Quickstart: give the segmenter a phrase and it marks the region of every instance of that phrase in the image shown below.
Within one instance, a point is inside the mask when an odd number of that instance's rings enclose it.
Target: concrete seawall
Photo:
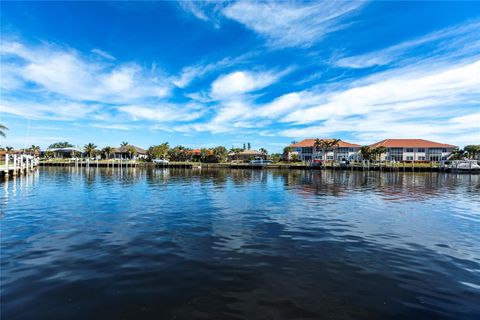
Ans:
[[[144,162],[111,162],[111,163],[91,161],[92,162],[42,162],[39,163],[40,166],[67,166],[117,168],[123,167],[128,168],[132,167],[145,168],[174,168],[197,169],[202,168],[207,169],[211,168],[234,169],[250,169],[263,170],[267,169],[286,170],[340,170],[363,171],[407,172],[448,172],[448,169],[443,168],[436,166],[416,166],[411,164],[405,165],[400,164],[394,165],[383,164],[363,165],[358,163],[345,166],[331,166],[331,165],[319,167],[296,164],[272,164],[261,166],[246,164],[218,163],[198,163],[194,162],[186,163],[177,163],[173,162],[168,164],[156,165],[152,163]]]

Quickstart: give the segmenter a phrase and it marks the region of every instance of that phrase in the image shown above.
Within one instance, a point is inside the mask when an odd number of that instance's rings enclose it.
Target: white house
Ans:
[[[381,155],[381,160],[396,161],[437,161],[446,160],[448,157],[457,146],[447,144],[439,143],[421,139],[386,139],[370,145],[371,148],[384,147],[387,149],[386,153]]]
[[[340,141],[337,146],[334,147],[329,151],[323,154],[323,150],[319,147],[314,146],[316,139],[305,139],[301,141],[290,145],[293,151],[297,153],[300,160],[308,162],[315,159],[328,160],[340,160],[344,159],[353,160],[359,160],[359,153],[361,146],[357,144],[350,143],[345,141]],[[330,139],[322,139],[325,140],[332,140]]]

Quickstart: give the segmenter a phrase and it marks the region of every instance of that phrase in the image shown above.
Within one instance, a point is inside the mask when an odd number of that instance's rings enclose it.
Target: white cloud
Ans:
[[[378,75],[373,78],[375,82],[357,86],[342,91],[326,93],[327,102],[313,107],[295,111],[285,116],[281,121],[302,124],[337,117],[367,114],[373,112],[385,111],[392,112],[408,112],[414,109],[423,108],[436,108],[440,106],[466,103],[473,97],[479,98],[479,86],[478,75],[480,71],[480,60],[465,65],[453,66],[438,70],[432,70],[427,67],[417,71],[398,76],[389,77],[388,73],[383,74],[383,79]]]
[[[223,75],[218,78],[212,83],[211,92],[211,97],[215,99],[231,99],[237,97],[242,94],[257,90],[265,87],[271,84],[277,80],[278,76],[268,72],[259,72],[255,73],[244,71],[238,71],[229,74]]]
[[[165,78],[146,70],[135,64],[118,64],[113,66],[88,60],[72,50],[66,50],[50,45],[46,45],[39,47],[29,47],[19,43],[5,41],[1,46],[2,60],[8,62],[12,59],[22,59],[22,62],[10,63],[8,69],[2,71],[2,76],[12,79],[21,80],[26,90],[31,84],[35,84],[38,88],[50,93],[61,95],[65,98],[83,101],[92,101],[108,103],[131,103],[137,100],[148,98],[158,98],[165,97],[169,92],[169,86]]]
[[[267,39],[269,44],[275,47],[297,47],[295,46],[307,47],[321,39],[324,35],[342,28],[342,18],[358,9],[363,5],[364,1],[330,1],[310,2],[288,1],[276,2],[272,1],[262,2],[240,1],[232,4],[224,8],[222,13],[229,18],[238,21]]]

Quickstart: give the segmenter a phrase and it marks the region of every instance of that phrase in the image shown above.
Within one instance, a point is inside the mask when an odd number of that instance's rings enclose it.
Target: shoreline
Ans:
[[[158,165],[152,163],[140,162],[136,163],[122,162],[111,162],[113,163],[101,162],[46,162],[43,161],[38,164],[39,167],[91,167],[114,168],[173,168],[196,169],[207,169],[211,168],[226,169],[241,169],[261,170],[265,169],[296,170],[308,170],[319,171],[323,170],[360,171],[373,171],[396,172],[443,172],[447,173],[452,171],[450,169],[439,167],[432,164],[428,165],[423,164],[417,165],[410,163],[394,164],[396,165],[386,164],[377,164],[363,165],[358,163],[345,166],[340,166],[328,165],[320,167],[316,167],[304,164],[272,164],[261,166],[247,164],[227,163],[209,163],[187,162],[172,162],[168,164]],[[479,172],[465,170],[465,173],[474,174]]]

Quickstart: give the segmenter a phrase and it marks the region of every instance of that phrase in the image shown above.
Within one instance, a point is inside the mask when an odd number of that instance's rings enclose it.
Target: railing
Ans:
[[[29,170],[33,170],[37,166],[38,162],[38,158],[30,155],[5,154],[5,158],[3,166],[0,166],[0,171],[8,175],[11,170],[15,176],[18,171]]]

